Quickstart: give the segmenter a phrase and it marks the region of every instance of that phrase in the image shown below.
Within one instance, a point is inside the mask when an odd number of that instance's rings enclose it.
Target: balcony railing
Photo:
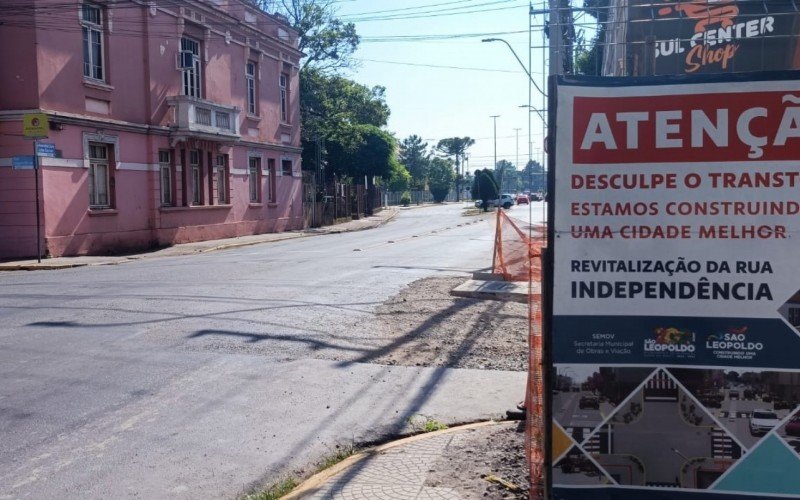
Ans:
[[[174,116],[174,123],[179,133],[189,135],[230,140],[237,140],[241,138],[236,128],[239,121],[240,108],[225,105],[189,96],[172,96],[167,99],[169,105],[173,108]]]

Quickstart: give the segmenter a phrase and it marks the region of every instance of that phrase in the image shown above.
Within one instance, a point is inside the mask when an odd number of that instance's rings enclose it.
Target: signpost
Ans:
[[[800,495],[800,383],[800,275],[795,274],[800,251],[796,243],[800,222],[800,71],[777,74],[712,75],[603,80],[560,77],[555,88],[555,149],[551,172],[550,235],[553,258],[547,321],[552,358],[552,467],[549,471],[554,499],[610,498],[624,495],[625,499],[665,498],[764,498]]]
[[[41,231],[40,212],[39,189],[39,173],[38,156],[46,156],[51,157],[55,156],[55,148],[54,144],[39,144],[37,140],[41,138],[47,138],[49,131],[49,123],[47,115],[43,113],[33,113],[23,115],[23,133],[24,137],[33,139],[33,165],[35,181],[35,199],[36,221],[37,262],[41,263]]]

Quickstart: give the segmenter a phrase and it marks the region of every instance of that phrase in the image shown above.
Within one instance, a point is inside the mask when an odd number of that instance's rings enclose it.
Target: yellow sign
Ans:
[[[43,113],[35,113],[31,114],[27,114],[23,115],[23,136],[30,138],[47,138],[48,136],[49,124],[47,115]]]

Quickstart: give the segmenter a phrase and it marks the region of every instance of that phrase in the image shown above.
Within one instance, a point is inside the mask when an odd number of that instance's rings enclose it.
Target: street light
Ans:
[[[489,116],[493,119],[494,125],[494,169],[496,172],[497,166],[497,155],[496,151],[497,149],[496,122],[497,118],[501,115],[493,115]],[[502,184],[503,172],[500,172],[499,187],[502,194]]]
[[[522,68],[529,78],[534,87],[545,97],[547,97],[547,95],[538,85],[534,80],[530,72],[522,62],[510,44],[505,40],[501,38],[487,38],[480,41],[485,42],[493,42],[498,41],[504,43],[510,50]]]

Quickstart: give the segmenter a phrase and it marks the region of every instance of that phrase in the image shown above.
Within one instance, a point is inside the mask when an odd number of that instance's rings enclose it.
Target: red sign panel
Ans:
[[[573,163],[580,164],[718,162],[725,161],[781,161],[796,160],[800,151],[800,90],[795,91],[663,95],[640,97],[575,97],[573,111]]]

